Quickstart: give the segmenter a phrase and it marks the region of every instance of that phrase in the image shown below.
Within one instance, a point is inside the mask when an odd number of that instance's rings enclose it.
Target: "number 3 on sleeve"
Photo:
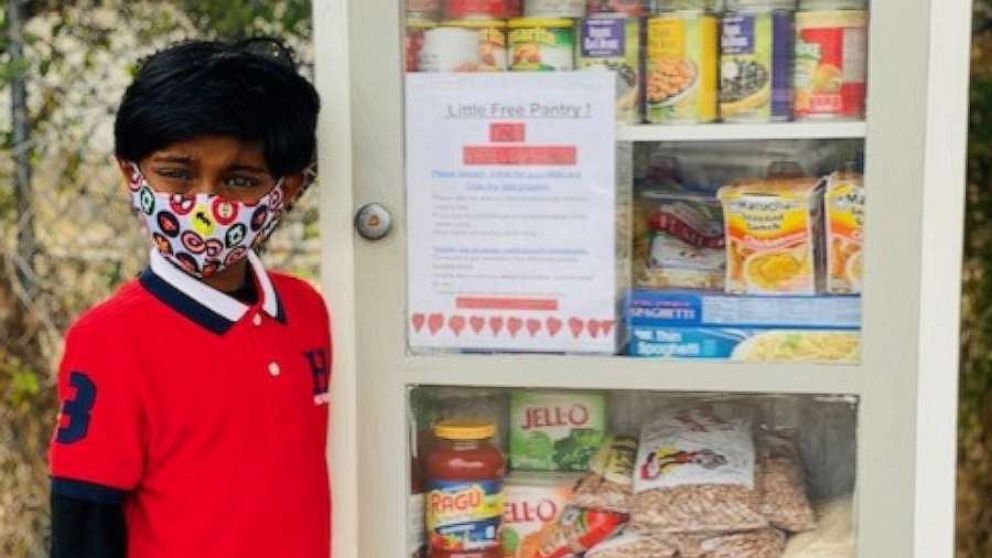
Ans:
[[[61,416],[66,417],[68,421],[57,429],[56,441],[61,444],[69,444],[80,441],[86,436],[90,421],[90,413],[96,400],[96,386],[88,376],[81,372],[74,371],[70,373],[69,384],[76,389],[75,397],[64,401],[61,410]]]

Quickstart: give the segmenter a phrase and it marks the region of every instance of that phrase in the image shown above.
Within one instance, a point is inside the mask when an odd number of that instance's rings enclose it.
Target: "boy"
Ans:
[[[310,182],[307,172],[315,156],[315,126],[320,103],[315,89],[297,73],[290,51],[274,40],[256,39],[240,43],[192,42],[163,50],[146,61],[125,93],[115,123],[116,154],[128,196],[152,243],[150,267],[107,301],[85,313],[68,332],[58,383],[61,412],[51,447],[53,558],[328,558],[330,550],[330,502],[325,450],[330,359],[329,318],[320,296],[303,281],[266,271],[255,254]]]

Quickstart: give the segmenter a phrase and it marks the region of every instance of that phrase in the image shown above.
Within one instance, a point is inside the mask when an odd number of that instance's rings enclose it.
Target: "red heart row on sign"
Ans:
[[[431,336],[436,336],[446,327],[457,337],[469,329],[477,335],[485,335],[486,325],[493,336],[499,336],[505,331],[514,339],[524,330],[533,338],[545,330],[552,339],[561,332],[566,323],[555,317],[548,317],[543,320],[535,318],[526,319],[515,316],[491,316],[487,319],[481,316],[445,315],[441,313],[415,313],[410,317],[415,333],[421,333],[425,328]],[[587,333],[592,338],[611,335],[615,324],[615,320],[586,320],[576,317],[570,317],[567,322],[568,328],[575,339]]]

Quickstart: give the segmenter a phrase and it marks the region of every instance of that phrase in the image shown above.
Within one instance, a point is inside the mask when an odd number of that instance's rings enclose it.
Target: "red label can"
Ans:
[[[867,63],[867,12],[862,10],[846,10],[842,11],[816,11],[800,12],[796,13],[795,90],[795,113],[797,119],[863,119],[865,114]]]
[[[445,18],[450,19],[506,19],[520,16],[522,11],[522,0],[446,0],[445,5]]]
[[[642,17],[647,15],[648,10],[644,0],[587,0],[587,11],[589,14],[604,13],[620,13],[635,17]]]

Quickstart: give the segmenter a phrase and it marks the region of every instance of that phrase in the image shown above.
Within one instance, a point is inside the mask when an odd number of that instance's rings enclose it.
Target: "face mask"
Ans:
[[[254,204],[229,200],[218,195],[204,194],[189,195],[160,193],[153,190],[136,164],[132,164],[129,188],[132,206],[147,230],[155,246],[164,257],[190,275],[199,278],[207,278],[247,257],[249,251],[261,247],[280,222],[285,212],[285,194],[281,178],[273,189]]]

